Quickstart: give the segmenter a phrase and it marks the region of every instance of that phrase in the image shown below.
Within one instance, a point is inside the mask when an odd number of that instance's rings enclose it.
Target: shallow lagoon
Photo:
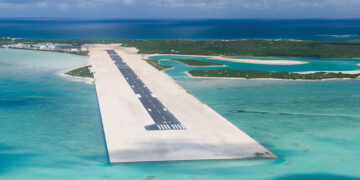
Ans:
[[[243,63],[211,59],[207,57],[182,56],[180,55],[160,55],[158,56],[152,56],[148,59],[156,60],[160,60],[160,63],[164,65],[168,65],[176,67],[176,68],[167,71],[167,73],[174,77],[180,78],[181,77],[186,77],[184,72],[192,70],[197,70],[220,69],[229,69],[252,70],[279,71],[295,72],[316,71],[345,71],[360,70],[359,62],[360,64],[360,59],[326,59],[304,58],[258,58],[236,57],[232,58],[239,59],[249,59],[272,60],[289,60],[310,62],[306,64],[294,65],[273,65],[259,64]],[[188,59],[199,60],[217,63],[226,65],[222,67],[197,67],[189,66],[180,62],[171,60],[169,59]]]
[[[166,71],[171,75],[185,88],[279,156],[277,160],[196,161],[184,162],[143,163],[108,165],[94,86],[86,83],[73,81],[57,75],[61,72],[85,65],[87,60],[83,57],[66,54],[34,51],[0,49],[0,179],[10,180],[15,179],[126,179],[279,179],[360,179],[360,130],[360,94],[360,80],[334,81],[220,80],[198,79],[189,79],[181,73],[184,64],[170,61],[178,68]]]

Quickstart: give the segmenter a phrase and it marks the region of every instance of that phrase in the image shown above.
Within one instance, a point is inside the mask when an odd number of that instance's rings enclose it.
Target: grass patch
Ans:
[[[319,72],[308,74],[302,74],[290,72],[274,72],[266,71],[244,70],[236,70],[226,69],[222,69],[220,70],[195,70],[189,71],[190,74],[195,77],[218,77],[241,78],[251,79],[260,78],[267,78],[280,79],[303,80],[315,80],[330,79],[334,79],[347,78],[354,79],[360,76],[360,72],[359,74],[351,74],[335,73]]]
[[[91,66],[86,66],[84,67],[80,67],[82,68],[75,69],[66,73],[68,75],[80,77],[94,78],[93,74],[90,70]]]
[[[168,69],[173,67],[171,66],[165,65],[161,65],[159,62],[159,60],[146,60],[146,62],[147,62],[154,67],[160,71],[161,71]]]
[[[223,64],[216,63],[204,61],[198,60],[182,59],[170,59],[173,60],[178,61],[182,63],[186,64],[190,66],[223,66]]]

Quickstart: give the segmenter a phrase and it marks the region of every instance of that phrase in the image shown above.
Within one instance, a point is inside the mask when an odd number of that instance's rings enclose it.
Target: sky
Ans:
[[[0,0],[0,17],[66,17],[89,18],[108,18],[131,19],[175,18],[230,18],[239,19],[243,18],[250,19],[347,19],[360,18],[360,0]]]

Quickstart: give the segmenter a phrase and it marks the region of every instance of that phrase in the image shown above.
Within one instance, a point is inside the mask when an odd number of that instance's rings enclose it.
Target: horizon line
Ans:
[[[60,19],[58,20],[62,19],[83,20],[360,20],[360,16],[359,18],[124,18],[118,17],[120,18],[114,17],[89,17],[91,18],[85,17],[0,17],[0,21],[2,18],[3,20],[8,19],[17,19],[21,20],[32,19],[37,19],[42,20],[40,19],[48,20],[55,19],[53,20]]]

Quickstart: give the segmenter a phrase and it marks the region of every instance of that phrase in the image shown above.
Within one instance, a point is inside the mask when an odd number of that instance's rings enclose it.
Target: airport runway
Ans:
[[[272,153],[215,111],[188,92],[173,79],[165,73],[158,70],[143,60],[143,56],[135,48],[123,47],[117,44],[90,44],[89,49],[89,62],[92,67],[104,133],[110,163],[167,161],[233,159],[264,158],[277,158]]]
[[[155,123],[151,125],[145,126],[145,130],[185,130],[185,128],[176,118],[158,99],[148,88],[143,82],[136,74],[123,60],[114,50],[106,50],[108,54],[111,58],[130,86],[139,99],[146,110],[152,118]]]

